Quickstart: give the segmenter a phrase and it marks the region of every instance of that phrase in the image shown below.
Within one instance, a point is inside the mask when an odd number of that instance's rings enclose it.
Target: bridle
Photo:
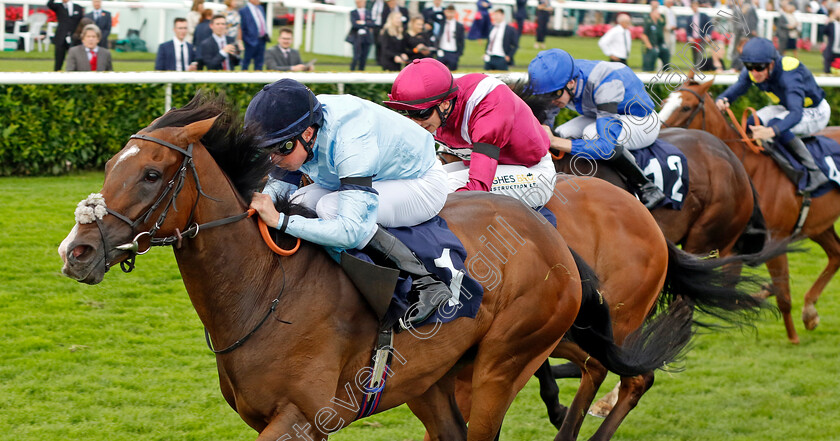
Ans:
[[[694,118],[702,111],[703,120],[702,121],[702,130],[706,131],[705,101],[705,96],[701,95],[694,91],[685,87],[681,87],[675,90],[676,92],[684,91],[688,92],[692,94],[697,98],[699,102],[698,106],[693,109],[687,120],[681,127],[685,128],[689,127]],[[666,123],[662,122],[665,127],[669,127]]]
[[[128,252],[130,256],[120,264],[122,270],[127,273],[134,269],[136,256],[144,254],[153,246],[162,246],[175,245],[179,248],[184,237],[194,238],[200,230],[236,222],[249,216],[248,212],[199,225],[193,222],[195,211],[201,196],[218,201],[203,192],[193,158],[193,142],[185,149],[160,139],[142,134],[134,134],[129,139],[138,139],[153,142],[182,154],[184,158],[178,170],[151,206],[134,220],[110,208],[106,208],[107,213],[124,222],[130,227],[134,238],[131,242],[114,247],[116,249]],[[189,227],[180,232],[176,227],[176,235],[158,238],[154,235],[162,226],[171,208],[177,209],[175,203],[185,183],[188,170],[196,183],[198,195],[192,208],[187,223]],[[149,230],[137,233],[137,226],[147,222],[164,201],[166,201],[163,209],[158,218]],[[97,218],[97,223],[103,243],[106,272],[109,268],[109,260],[107,256],[109,248],[103,229],[102,220]],[[144,237],[148,242],[148,246],[141,250],[140,241]]]
[[[133,234],[139,225],[147,221],[163,202],[168,194],[171,194],[162,212],[150,230],[136,234],[133,241],[116,247],[116,249],[129,252],[129,258],[121,262],[121,269],[127,273],[133,270],[136,256],[144,254],[153,246],[162,246],[175,245],[179,248],[184,237],[194,238],[199,231],[240,221],[251,216],[253,211],[248,211],[232,216],[201,224],[193,223],[194,214],[201,196],[218,201],[203,192],[193,158],[193,142],[185,150],[166,141],[143,134],[134,134],[129,139],[139,139],[155,143],[181,153],[184,157],[181,166],[151,206],[134,221],[124,215],[106,207],[106,211],[130,226]],[[188,228],[180,232],[176,227],[174,236],[156,238],[155,233],[161,228],[171,207],[178,211],[175,202],[183,187],[189,170],[196,184],[198,194],[187,222]],[[216,354],[226,354],[241,346],[262,326],[278,307],[280,297],[284,290],[281,286],[280,291],[261,320],[243,337],[224,349],[215,349],[211,342],[209,333],[205,327],[205,338],[209,349]],[[101,219],[96,220],[103,241],[106,272],[108,267],[107,252],[108,248]],[[149,238],[149,247],[140,251],[139,239],[145,236]],[[291,323],[277,318],[281,323]],[[282,285],[285,286],[285,270]]]

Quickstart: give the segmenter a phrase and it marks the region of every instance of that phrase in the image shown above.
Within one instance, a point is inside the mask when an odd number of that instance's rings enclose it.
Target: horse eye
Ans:
[[[160,173],[158,171],[152,170],[148,170],[144,176],[144,180],[150,183],[153,183],[158,181],[161,177]]]
[[[682,111],[686,112],[691,110],[690,106],[682,106]]]

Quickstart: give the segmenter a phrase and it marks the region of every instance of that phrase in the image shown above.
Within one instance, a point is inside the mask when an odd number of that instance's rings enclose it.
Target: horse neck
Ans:
[[[299,281],[302,266],[292,263],[299,258],[284,258],[284,265],[281,269],[275,257],[264,244],[253,219],[245,219],[237,222],[199,231],[195,238],[185,239],[181,248],[173,250],[188,293],[199,317],[213,339],[221,346],[242,336],[268,308],[269,303],[276,297],[280,285],[272,283],[283,277]],[[203,192],[212,198],[200,196],[194,212],[194,222],[200,224],[221,219],[243,213],[247,208],[228,179],[205,149],[197,148],[195,152],[195,161]],[[198,195],[193,181],[191,191]]]
[[[772,198],[775,193],[766,189],[781,189],[792,185],[779,167],[771,157],[752,151],[742,139],[740,134],[726,119],[723,112],[719,111],[714,103],[714,99],[707,92],[705,103],[704,113],[706,117],[706,130],[713,134],[722,140],[738,158],[742,163],[746,171],[759,191],[759,198],[764,201],[768,198]],[[764,202],[763,207],[768,207],[770,203]]]

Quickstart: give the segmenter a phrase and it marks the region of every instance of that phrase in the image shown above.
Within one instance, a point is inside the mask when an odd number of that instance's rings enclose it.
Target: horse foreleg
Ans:
[[[559,390],[548,359],[541,366],[534,375],[539,380],[540,396],[544,403],[547,411],[550,422],[559,430],[565,417],[567,410],[559,401]]]
[[[467,439],[467,430],[466,423],[458,407],[455,397],[455,376],[446,376],[432,386],[423,394],[415,399],[407,402],[410,409],[424,425],[427,431],[425,439],[433,441],[463,441]]]
[[[794,344],[799,344],[799,339],[791,315],[791,302],[789,278],[789,269],[787,255],[782,255],[765,262],[776,290],[775,294],[778,307],[782,315],[789,341]]]
[[[319,441],[327,441],[329,434],[322,432],[319,428],[313,421],[309,421],[297,407],[290,404],[278,412],[265,428],[261,431],[256,441],[290,441],[294,440]]]
[[[826,253],[828,258],[828,263],[817,279],[805,295],[802,316],[806,329],[811,330],[815,329],[819,322],[819,316],[816,309],[816,304],[822,292],[830,280],[836,273],[840,267],[840,240],[833,225],[820,234],[811,237],[811,239],[818,243]]]
[[[631,377],[622,377],[619,390],[619,395],[618,400],[612,410],[601,425],[590,439],[590,441],[603,441],[611,439],[620,424],[627,415],[637,404],[642,395],[653,385],[654,379],[654,372],[649,372],[642,375]]]
[[[599,362],[590,356],[575,344],[564,342],[558,346],[553,355],[563,354],[561,356],[573,362],[581,368],[581,381],[575,396],[567,411],[566,416],[554,441],[576,439],[588,409],[607,374],[606,368]]]

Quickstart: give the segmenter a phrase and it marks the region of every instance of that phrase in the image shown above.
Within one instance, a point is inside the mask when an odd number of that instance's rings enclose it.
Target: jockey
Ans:
[[[271,150],[271,161],[281,169],[306,173],[314,183],[298,189],[292,195],[293,201],[316,211],[318,219],[278,213],[269,194],[255,194],[251,205],[265,222],[291,235],[323,246],[343,249],[358,248],[372,258],[411,275],[413,292],[419,296],[416,312],[408,321],[419,324],[452,295],[448,287],[429,273],[421,261],[399,240],[377,224],[387,227],[410,226],[425,222],[438,214],[446,200],[446,175],[436,158],[431,136],[395,113],[373,103],[348,95],[315,95],[303,84],[291,79],[282,79],[265,87],[253,97],[245,114],[245,126],[257,124],[262,132],[261,146]],[[281,194],[285,183],[271,177],[266,188],[268,193]]]
[[[812,156],[799,136],[810,136],[824,129],[828,123],[831,111],[829,103],[825,99],[825,93],[817,84],[810,70],[796,58],[780,56],[771,41],[763,38],[753,38],[743,46],[741,58],[744,66],[737,82],[728,87],[715,103],[722,112],[728,107],[729,103],[746,93],[753,83],[768,95],[774,104],[760,109],[755,113],[764,127],[751,125],[752,134],[757,139],[768,140],[774,137],[794,155],[809,172],[809,185],[802,191],[809,194],[828,181],[827,177],[818,168]]]
[[[528,70],[531,92],[537,95],[551,94],[553,104],[563,109],[570,104],[580,115],[556,128],[555,133],[558,137],[551,136],[551,146],[557,150],[594,159],[607,159],[633,188],[643,204],[651,210],[665,198],[664,193],[649,180],[638,166],[629,150],[641,149],[650,146],[658,138],[660,126],[653,102],[643,84],[629,67],[620,63],[603,61],[577,60],[561,49],[550,49],[542,52],[529,64]]]
[[[402,113],[432,134],[437,141],[445,145],[448,151],[464,160],[443,166],[449,174],[449,191],[486,191],[512,196],[533,207],[543,206],[552,196],[555,169],[548,149],[549,145],[547,134],[526,104],[498,79],[479,73],[468,74],[456,80],[445,65],[432,58],[416,59],[401,71],[394,82],[389,98],[384,104]]]

